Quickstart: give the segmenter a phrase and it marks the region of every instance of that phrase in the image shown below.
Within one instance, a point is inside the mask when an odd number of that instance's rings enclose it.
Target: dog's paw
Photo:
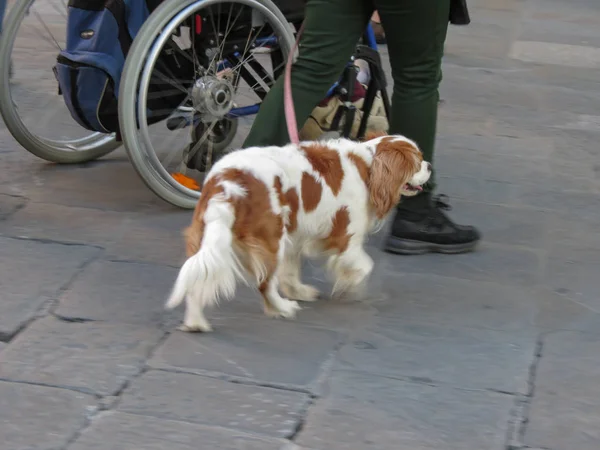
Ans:
[[[203,323],[188,324],[182,323],[177,329],[184,332],[195,333],[205,333],[213,331],[212,326],[207,322]]]
[[[278,309],[272,308],[265,308],[265,313],[268,317],[293,319],[295,316],[297,311],[301,309],[301,308],[297,302],[284,299]]]
[[[312,286],[299,283],[282,283],[280,288],[282,292],[286,297],[294,299],[299,301],[310,302],[315,301],[319,298],[320,292],[318,289]]]
[[[296,286],[294,290],[295,294],[293,298],[294,298],[300,301],[309,302],[316,301],[319,297],[320,293],[318,289],[310,285],[302,284],[297,286]]]

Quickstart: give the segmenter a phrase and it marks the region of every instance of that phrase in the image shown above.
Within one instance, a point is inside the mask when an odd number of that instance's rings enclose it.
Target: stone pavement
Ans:
[[[191,335],[173,331],[182,311],[167,314],[161,307],[183,257],[179,230],[189,222],[191,212],[175,210],[156,199],[137,178],[121,150],[97,162],[74,167],[54,167],[32,157],[0,129],[0,448],[8,450],[34,449],[171,450],[208,449],[284,450],[392,449],[397,450],[498,450],[502,449],[597,450],[600,445],[600,4],[597,0],[471,0],[473,25],[451,28],[446,51],[437,168],[442,175],[440,190],[452,198],[454,218],[481,226],[485,238],[478,252],[469,255],[406,257],[388,255],[377,250],[382,236],[376,236],[368,249],[377,261],[367,298],[353,302],[323,301],[306,307],[294,322],[265,319],[256,296],[243,289],[234,300],[211,313],[214,334]],[[307,274],[325,287],[317,267],[310,266]]]

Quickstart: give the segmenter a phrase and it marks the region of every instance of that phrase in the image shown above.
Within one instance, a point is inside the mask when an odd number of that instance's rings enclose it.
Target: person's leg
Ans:
[[[392,102],[392,115],[390,123],[390,134],[402,134],[414,140],[422,150],[425,160],[433,162],[439,94],[438,87],[441,80],[441,64],[449,17],[450,0],[374,0],[386,33],[394,84]],[[431,193],[436,186],[433,177],[422,195],[402,200],[393,222],[391,234],[386,243],[386,249],[393,252],[409,254],[431,251],[448,252],[462,252],[472,250],[480,238],[475,228],[459,226],[450,221],[442,211],[446,206],[444,202],[432,198]]]
[[[300,44],[299,56],[293,67],[291,74],[294,105],[298,124],[300,128],[320,101],[324,98],[328,90],[341,74],[345,65],[349,62],[358,41],[368,22],[373,10],[371,2],[363,0],[308,0],[305,15],[305,28]],[[281,76],[263,101],[249,134],[244,143],[243,147],[274,145],[283,145],[289,142],[284,111],[283,92],[283,76]]]

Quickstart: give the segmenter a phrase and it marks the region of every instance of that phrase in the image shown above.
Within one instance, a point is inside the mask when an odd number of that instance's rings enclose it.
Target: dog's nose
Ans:
[[[430,172],[432,171],[432,167],[431,163],[427,162],[427,167],[426,165],[428,172]]]

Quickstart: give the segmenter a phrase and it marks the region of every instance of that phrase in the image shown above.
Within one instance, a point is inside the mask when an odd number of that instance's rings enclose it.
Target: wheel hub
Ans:
[[[197,112],[203,122],[212,122],[222,118],[232,109],[233,105],[234,90],[232,84],[225,78],[218,78],[214,76],[205,76],[195,81],[192,91],[192,100],[194,108]]]

